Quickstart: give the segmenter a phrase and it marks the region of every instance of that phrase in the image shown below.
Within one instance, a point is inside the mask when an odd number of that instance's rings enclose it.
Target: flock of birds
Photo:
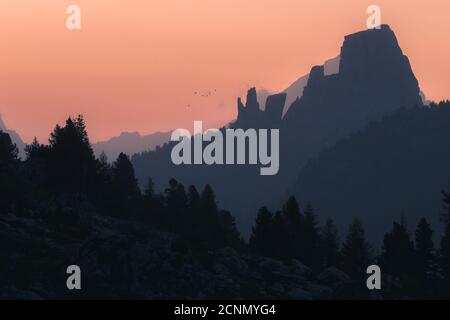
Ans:
[[[193,95],[198,96],[203,98],[207,98],[209,97],[213,94],[217,92],[217,89],[213,89],[213,91],[209,91],[205,92],[194,91]],[[188,104],[187,106],[188,108],[192,105]]]
[[[195,90],[194,95],[198,95],[202,97],[207,97],[211,96],[212,92],[210,91],[204,93],[200,93],[196,91]],[[216,89],[212,90],[214,91],[214,93],[218,91]]]
[[[213,89],[212,91],[206,91],[202,92],[198,91],[194,91],[193,94],[194,96],[203,98],[207,98],[211,96],[217,92],[217,89]],[[247,84],[246,87],[249,88],[252,86],[249,84]],[[190,108],[191,106],[191,104],[187,104],[187,108]]]

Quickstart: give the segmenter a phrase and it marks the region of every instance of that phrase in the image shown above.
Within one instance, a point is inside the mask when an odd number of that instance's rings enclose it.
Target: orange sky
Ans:
[[[193,120],[203,120],[208,126],[219,126],[236,116],[236,96],[244,94],[249,85],[274,91],[282,90],[301,75],[308,73],[311,67],[337,55],[345,35],[366,28],[366,9],[369,4],[378,4],[382,11],[382,23],[388,23],[396,33],[404,53],[408,55],[421,87],[429,99],[450,98],[450,0],[409,1],[322,0],[309,1],[295,0],[41,0],[1,0],[0,5],[0,111],[7,126],[17,131],[28,142],[35,135],[45,143],[55,123],[60,123],[69,115],[84,114],[92,141],[103,140],[124,131],[138,131],[144,134],[159,130],[168,130],[178,127],[192,128]],[[81,6],[82,29],[77,31],[66,30],[66,8],[70,3]],[[212,94],[206,98],[199,95],[208,91]]]

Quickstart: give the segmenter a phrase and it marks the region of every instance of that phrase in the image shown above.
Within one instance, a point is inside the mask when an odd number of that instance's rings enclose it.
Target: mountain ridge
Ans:
[[[246,236],[252,226],[255,213],[259,207],[281,196],[294,181],[303,166],[312,158],[317,157],[320,151],[334,145],[337,141],[365,128],[372,121],[376,121],[402,107],[423,106],[420,96],[420,88],[409,63],[398,44],[395,34],[386,24],[378,30],[367,30],[345,37],[341,49],[338,73],[326,75],[324,65],[312,67],[307,84],[301,97],[295,100],[284,117],[280,118],[278,110],[285,108],[285,101],[282,95],[266,99],[266,103],[275,104],[270,108],[261,108],[254,87],[248,91],[246,103],[239,97],[237,103],[237,119],[229,124],[229,128],[278,128],[280,132],[280,170],[278,176],[260,177],[255,166],[248,165],[234,166],[206,165],[186,166],[176,166],[171,163],[170,154],[172,144],[167,144],[159,150],[135,155],[132,159],[138,179],[143,187],[149,176],[153,179],[157,188],[161,188],[171,176],[186,185],[192,184],[201,188],[207,183],[212,185],[217,192],[221,206],[232,211],[240,228]]]
[[[170,139],[171,132],[156,132],[146,135],[142,135],[138,132],[134,131],[135,132],[123,132],[118,136],[113,137],[107,140],[97,142],[92,145],[95,155],[98,157],[104,152],[110,161],[114,161],[118,156],[122,152],[131,156],[134,154],[149,150],[153,150],[157,147],[169,141]]]

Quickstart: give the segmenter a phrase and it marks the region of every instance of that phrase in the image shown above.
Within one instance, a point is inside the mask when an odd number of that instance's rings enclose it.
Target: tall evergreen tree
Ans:
[[[283,215],[281,211],[277,211],[274,215],[273,222],[272,250],[272,257],[278,259],[285,260],[289,260],[294,256],[291,250],[290,241],[290,237],[286,231],[287,229],[285,220]]]
[[[28,145],[25,146],[26,160],[30,160],[34,158],[34,157],[38,155],[43,146],[41,145],[36,137],[34,137],[32,143]]]
[[[444,235],[443,235],[440,243],[439,258],[439,263],[442,273],[444,277],[444,290],[446,295],[450,294],[450,193],[442,192],[443,196],[443,209],[441,217],[444,225]]]
[[[204,188],[201,194],[200,199],[200,211],[199,209],[200,222],[199,229],[201,232],[199,233],[203,235],[203,240],[211,247],[217,247],[223,245],[223,236],[220,230],[221,228],[218,219],[218,210],[216,198],[215,194],[211,186],[208,183]]]
[[[134,169],[127,155],[120,153],[118,157],[111,167],[111,184],[109,193],[110,195],[109,203],[108,207],[110,212],[108,213],[125,218],[134,218],[139,215],[140,209],[140,199],[141,193],[134,173]]]
[[[141,194],[139,189],[133,166],[128,156],[123,153],[120,153],[117,159],[112,166],[113,174],[115,182],[120,188],[121,192],[127,197],[135,197]]]
[[[446,193],[445,191],[442,191],[443,199],[442,198],[443,204],[443,210],[441,216],[442,222],[443,220],[444,225],[446,225],[450,224],[450,193]]]
[[[24,172],[27,178],[31,183],[34,186],[33,191],[38,193],[43,192],[48,188],[49,180],[49,165],[50,147],[46,145],[40,144],[36,137],[34,137],[33,142],[29,145],[25,146],[26,159],[25,161]],[[32,197],[39,197],[35,193]]]
[[[298,203],[294,196],[290,196],[283,208],[283,215],[286,222],[288,226],[297,232],[299,232],[302,216]]]
[[[303,231],[302,228],[302,214],[299,207],[298,203],[295,197],[291,196],[283,207],[282,212],[284,222],[283,224],[285,236],[283,237],[286,241],[282,248],[286,251],[286,255],[296,259],[301,257],[302,240],[301,236]]]
[[[243,240],[236,226],[235,219],[228,210],[220,210],[218,214],[220,228],[223,235],[222,246],[228,246],[240,249],[244,244]]]
[[[416,253],[416,266],[418,274],[419,280],[423,283],[427,282],[429,275],[427,275],[431,272],[434,259],[434,244],[432,238],[432,230],[427,220],[423,217],[420,221],[416,229],[415,235]]]
[[[447,294],[450,294],[450,224],[446,224],[444,234],[441,240],[440,247],[440,254],[439,256],[440,264],[444,278],[445,285],[444,286]]]
[[[312,267],[317,267],[318,261],[319,228],[316,216],[314,209],[311,204],[308,203],[305,209],[304,213],[304,217],[301,230],[301,235],[300,239],[301,243],[301,257],[304,263]]]
[[[403,278],[409,278],[413,275],[415,262],[414,259],[414,244],[410,236],[405,219],[402,217],[401,222],[394,222],[392,231],[385,235],[382,247],[382,252],[380,258],[380,264],[385,271],[395,276]]]
[[[355,218],[349,227],[349,229],[341,251],[343,269],[354,279],[359,280],[365,276],[366,268],[370,265],[373,260],[373,250],[365,237],[365,233],[362,225],[359,220]]]
[[[194,216],[198,215],[198,213],[200,202],[200,196],[195,186],[191,185],[188,189],[188,206],[191,211],[192,209],[192,215]]]
[[[337,266],[339,261],[339,250],[340,246],[338,234],[338,230],[331,218],[328,218],[325,223],[321,230],[320,237],[320,249],[319,251],[321,259],[321,263],[324,267],[333,266]]]
[[[273,237],[273,214],[265,206],[259,209],[254,227],[252,229],[252,233],[250,237],[249,243],[250,247],[253,251],[262,255],[271,256],[273,252],[272,249],[274,240]]]
[[[216,197],[214,192],[212,188],[209,184],[207,184],[202,192],[200,202],[202,210],[207,214],[213,215],[217,213],[218,208],[217,207]]]
[[[155,191],[154,183],[151,177],[148,177],[145,187],[143,195],[143,210],[142,214],[145,219],[149,219],[156,223],[160,224],[163,223],[162,214],[163,208],[161,204],[158,196]]]
[[[49,166],[51,179],[55,191],[69,192],[81,192],[85,193],[89,191],[94,187],[93,182],[96,177],[96,172],[97,166],[91,145],[90,145],[83,118],[80,116],[74,121],[69,116],[64,127],[56,126],[49,139],[50,147],[50,162]]]

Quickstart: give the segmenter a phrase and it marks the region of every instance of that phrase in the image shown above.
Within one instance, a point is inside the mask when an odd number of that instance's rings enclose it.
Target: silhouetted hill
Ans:
[[[122,152],[131,156],[131,155],[145,151],[154,149],[170,140],[170,132],[158,132],[151,134],[142,136],[137,132],[122,132],[119,137],[114,137],[108,140],[95,143],[92,147],[96,156],[99,156],[103,151],[111,162],[116,159],[118,155]]]
[[[300,173],[294,186],[289,190],[288,195],[294,194],[302,202],[312,201],[322,216],[333,218],[343,230],[354,217],[359,217],[367,228],[367,234],[373,243],[380,243],[383,235],[380,231],[388,229],[393,219],[398,219],[402,214],[413,228],[422,216],[426,216],[435,230],[439,230],[439,222],[441,191],[450,188],[450,176],[450,104],[449,102],[427,108],[401,109],[379,122],[373,123],[365,130],[338,142],[334,147],[321,153],[318,158],[309,162]]]

